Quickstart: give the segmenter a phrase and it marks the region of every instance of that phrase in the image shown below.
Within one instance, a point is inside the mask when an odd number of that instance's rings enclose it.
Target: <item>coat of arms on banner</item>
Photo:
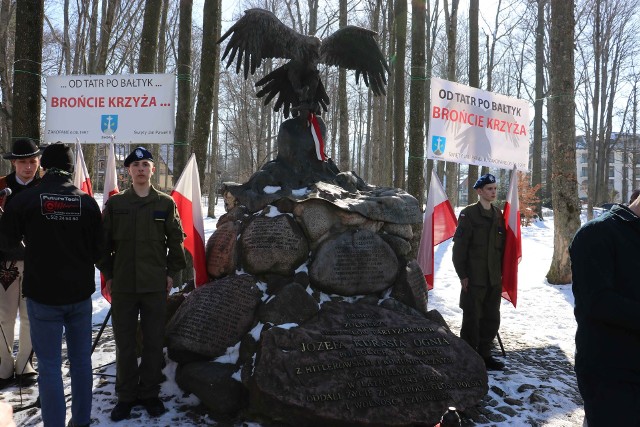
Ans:
[[[431,146],[433,154],[439,156],[443,154],[445,149],[446,143],[446,137],[434,135],[432,137],[432,146]]]
[[[101,115],[101,129],[104,134],[108,135],[112,135],[116,132],[118,125],[118,115],[109,114],[111,115]]]

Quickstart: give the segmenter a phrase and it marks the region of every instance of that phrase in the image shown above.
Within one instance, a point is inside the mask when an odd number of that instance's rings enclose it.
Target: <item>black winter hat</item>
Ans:
[[[140,146],[140,147],[135,148],[133,152],[128,155],[124,162],[124,166],[127,167],[132,163],[136,161],[147,160],[153,161],[153,157],[151,153],[145,148]]]
[[[3,154],[3,158],[10,160],[26,158],[34,157],[40,155],[41,151],[35,141],[29,138],[22,138],[15,141],[12,146],[12,152]]]
[[[68,172],[72,172],[74,163],[73,157],[71,149],[60,142],[58,142],[47,146],[44,150],[41,159],[41,165],[43,169],[47,169],[54,168]]]
[[[480,177],[476,182],[473,187],[474,189],[478,189],[483,187],[488,184],[491,184],[496,182],[495,176],[491,174],[485,174]]]

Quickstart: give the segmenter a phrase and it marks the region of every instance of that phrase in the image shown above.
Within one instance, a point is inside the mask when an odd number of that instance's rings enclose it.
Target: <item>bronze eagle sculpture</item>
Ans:
[[[256,86],[262,88],[256,95],[260,98],[265,97],[265,106],[278,94],[273,110],[278,111],[284,106],[284,117],[289,117],[290,110],[295,117],[304,110],[317,114],[327,110],[327,106],[330,102],[318,70],[318,64],[332,65],[356,71],[356,84],[361,74],[365,84],[370,87],[375,95],[384,95],[388,66],[375,39],[376,32],[357,26],[347,26],[340,29],[322,41],[314,36],[306,36],[286,26],[271,12],[261,9],[250,9],[217,41],[218,45],[229,38],[222,60],[228,56],[227,69],[236,59],[236,73],[243,69],[245,79],[257,69],[265,58],[282,58],[290,60],[269,73],[257,82]]]

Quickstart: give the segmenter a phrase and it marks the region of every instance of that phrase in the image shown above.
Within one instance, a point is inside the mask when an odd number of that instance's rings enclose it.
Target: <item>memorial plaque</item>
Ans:
[[[284,275],[293,275],[295,269],[307,260],[309,251],[308,243],[301,229],[289,215],[279,215],[275,217],[258,216],[253,218],[240,237],[240,250],[243,268],[248,272],[256,275],[268,273]]]
[[[200,287],[191,292],[179,308],[167,327],[166,338],[169,351],[186,352],[195,353],[211,359],[224,354],[227,348],[236,344],[250,329],[253,325],[256,310],[261,300],[262,292],[257,288],[255,278],[249,275],[233,275],[210,283]]]
[[[250,385],[253,409],[273,419],[282,419],[293,425],[316,426],[400,426],[429,425],[437,423],[450,405],[462,410],[476,405],[488,392],[488,379],[482,358],[463,341],[438,324],[419,316],[411,316],[371,305],[327,302],[315,318],[295,328],[285,329],[275,327],[263,332],[253,377]]]
[[[319,247],[309,268],[310,279],[313,286],[327,293],[346,296],[361,295],[377,292],[387,289],[394,283],[398,270],[398,260],[392,248],[375,233],[365,230],[350,230],[324,241]]]
[[[215,231],[208,240],[206,246],[206,262],[208,275],[214,278],[219,278],[235,272],[236,268],[236,243],[240,225],[235,222],[226,222],[217,227]]]

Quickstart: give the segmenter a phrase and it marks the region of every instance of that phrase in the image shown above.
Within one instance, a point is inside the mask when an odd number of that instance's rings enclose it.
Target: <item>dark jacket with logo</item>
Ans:
[[[139,197],[132,188],[109,198],[103,212],[103,222],[105,246],[105,252],[98,265],[107,280],[112,279],[112,293],[141,293],[166,291],[167,277],[185,268],[186,264],[183,244],[184,236],[175,203],[171,197],[151,187],[149,195],[145,197]]]
[[[491,210],[485,210],[479,202],[464,208],[459,215],[458,224],[454,237],[453,258],[454,267],[460,279],[469,278],[469,286],[501,286],[502,275],[501,269],[505,237],[505,225],[501,211],[491,204]]]
[[[575,299],[574,313],[577,321],[575,370],[579,374],[586,373],[628,382],[640,383],[640,218],[625,206],[615,205],[607,212],[582,226],[575,235],[569,249],[572,264],[573,292]]]
[[[99,259],[101,236],[101,219],[99,207],[93,198],[75,187],[71,182],[71,176],[61,175],[48,171],[38,185],[23,191],[12,199],[0,220],[0,249],[15,247],[24,238],[25,246],[25,268],[23,284],[23,295],[41,304],[54,305],[74,304],[89,298],[95,290],[95,270],[94,263]]]
[[[0,208],[5,209],[7,205],[16,195],[25,190],[39,184],[40,180],[39,169],[33,179],[26,185],[21,184],[16,180],[15,171],[6,176],[0,178],[0,191],[6,188],[10,188],[12,192],[11,195],[0,197]],[[0,260],[24,260],[24,246],[20,243],[18,245],[0,253]]]

